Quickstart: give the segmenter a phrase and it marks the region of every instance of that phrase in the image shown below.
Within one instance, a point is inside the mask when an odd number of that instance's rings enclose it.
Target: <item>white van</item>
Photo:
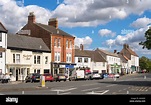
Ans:
[[[85,79],[85,71],[83,70],[78,69],[77,71],[75,68],[75,71],[74,69],[69,77],[70,82],[71,81],[76,80],[80,80]]]

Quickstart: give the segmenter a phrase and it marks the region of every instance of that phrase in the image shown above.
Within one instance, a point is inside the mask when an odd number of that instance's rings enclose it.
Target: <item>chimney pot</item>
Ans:
[[[28,18],[28,23],[35,23],[35,17],[34,12],[30,12]]]
[[[49,18],[48,25],[53,26],[57,29],[58,27],[58,22],[57,18],[51,18],[50,20]]]

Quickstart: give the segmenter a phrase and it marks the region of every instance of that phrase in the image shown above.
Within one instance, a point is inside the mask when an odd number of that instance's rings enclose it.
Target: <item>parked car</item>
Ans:
[[[121,76],[117,73],[115,73],[114,76],[115,78],[119,78]]]
[[[102,73],[101,76],[102,80],[104,78],[108,78],[108,73]]]
[[[30,73],[32,74],[28,74],[25,79],[26,84],[28,82],[39,82],[40,80],[40,76],[42,76],[38,73]]]
[[[56,74],[54,77],[54,81],[57,81],[55,82],[60,81],[58,82],[62,81],[66,81],[67,80],[67,76],[66,78],[65,74],[61,73],[60,74]]]
[[[97,79],[101,79],[101,75],[96,71],[95,73],[95,71],[93,72],[88,74],[87,77],[89,80]]]
[[[6,74],[1,74],[0,77],[0,81],[3,83],[8,83],[10,80],[10,76],[7,72]]]
[[[117,73],[111,73],[107,76],[110,78],[119,78],[121,76]]]
[[[53,74],[48,73],[44,73],[43,76],[45,76],[45,81],[47,82],[48,81],[53,82],[54,80],[53,76],[51,75]]]

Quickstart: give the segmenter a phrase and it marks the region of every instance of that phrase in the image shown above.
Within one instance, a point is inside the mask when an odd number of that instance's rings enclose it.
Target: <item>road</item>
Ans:
[[[115,79],[109,78],[97,80],[85,80],[60,82],[46,82],[45,87],[41,87],[41,84],[39,83],[16,83],[0,84],[0,94],[3,95],[45,95],[114,95],[137,94],[151,94],[151,74],[149,73],[136,74],[138,73],[130,75],[125,76],[121,76],[120,78]]]

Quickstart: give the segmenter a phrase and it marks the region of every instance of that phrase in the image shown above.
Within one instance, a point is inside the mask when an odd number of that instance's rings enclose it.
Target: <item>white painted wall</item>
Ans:
[[[108,59],[106,59],[108,63],[109,64],[113,64],[118,63],[116,64],[120,65],[120,58],[118,57],[110,56],[108,54],[106,58]]]
[[[3,74],[7,73],[6,72],[6,68],[5,65],[6,57],[5,59],[6,55],[5,52],[2,52],[2,58],[0,58],[0,69],[1,69]],[[7,33],[0,33],[1,36],[2,34],[2,42],[1,40],[0,45],[1,47],[6,49],[7,47],[7,39],[6,41],[7,37]]]
[[[75,57],[75,63],[76,63],[75,67],[91,67],[91,58],[88,58],[88,63],[87,61],[87,63],[84,62],[84,58],[87,58],[87,57]],[[78,58],[82,58],[82,62],[78,62]]]
[[[20,51],[7,49],[6,52],[6,63],[7,67],[6,72],[10,72],[10,68],[13,68],[12,73],[14,79],[12,79],[12,81],[16,81],[16,69],[17,67],[21,69],[23,69],[23,74],[21,73],[19,73],[18,78],[18,80],[24,80],[27,74],[28,69],[29,69],[29,73],[34,73],[34,69],[40,69],[40,74],[43,74],[44,73],[44,69],[49,69],[49,71],[51,67],[49,66],[51,66],[50,61],[51,63],[51,53],[47,53],[43,52],[44,53],[38,53],[30,51]],[[20,63],[13,63],[13,54],[20,54]],[[36,55],[40,56],[40,64],[34,64],[34,55]],[[48,56],[48,62],[49,63],[45,64],[45,57]]]
[[[107,62],[91,62],[91,72],[94,70],[98,70],[100,74],[101,72],[102,74],[102,70],[106,70],[107,68],[106,65],[107,67]],[[106,71],[106,72],[107,72],[108,71]]]

